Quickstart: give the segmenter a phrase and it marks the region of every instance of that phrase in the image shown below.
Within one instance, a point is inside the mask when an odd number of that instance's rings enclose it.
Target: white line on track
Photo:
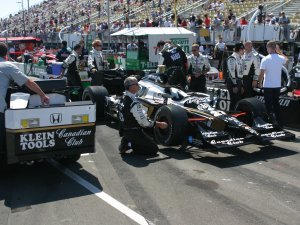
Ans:
[[[53,160],[49,160],[49,163],[67,176],[75,181],[91,192],[99,198],[106,202],[108,204],[116,209],[137,223],[143,225],[147,225],[151,224],[153,225],[153,223],[147,220],[141,215],[137,213],[123,204],[93,185],[69,169],[63,166],[57,162]]]

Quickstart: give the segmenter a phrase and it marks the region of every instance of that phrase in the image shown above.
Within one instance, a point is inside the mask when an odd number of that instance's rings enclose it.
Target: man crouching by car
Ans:
[[[119,117],[121,121],[122,131],[120,135],[123,136],[119,148],[120,153],[123,154],[128,150],[132,148],[134,154],[149,155],[156,155],[158,151],[158,147],[154,141],[147,136],[143,130],[143,128],[152,128],[155,126],[161,129],[165,129],[168,125],[164,122],[152,121],[147,118],[147,114],[143,109],[142,105],[136,97],[136,94],[139,90],[138,80],[134,77],[129,77],[125,79],[124,84],[125,90],[126,90],[123,102],[123,106],[120,112]]]

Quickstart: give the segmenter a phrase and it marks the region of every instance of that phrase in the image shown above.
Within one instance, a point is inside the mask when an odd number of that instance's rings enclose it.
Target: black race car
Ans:
[[[189,145],[201,148],[214,148],[219,149],[229,147],[239,146],[257,142],[262,143],[266,141],[277,139],[284,140],[292,140],[295,138],[294,134],[284,130],[277,125],[269,122],[264,105],[256,98],[243,99],[238,103],[234,112],[224,112],[215,108],[217,100],[214,96],[196,92],[187,93],[175,87],[164,84],[159,74],[149,74],[139,81],[140,89],[138,96],[139,100],[143,103],[144,109],[152,120],[163,121],[168,123],[168,128],[164,130],[155,127],[153,134],[156,141],[161,144],[166,146]],[[107,115],[111,118],[118,119],[119,111],[122,106],[123,95],[111,95],[110,97],[104,87],[90,87],[94,89],[90,91],[92,98],[99,99],[97,106],[97,115]]]

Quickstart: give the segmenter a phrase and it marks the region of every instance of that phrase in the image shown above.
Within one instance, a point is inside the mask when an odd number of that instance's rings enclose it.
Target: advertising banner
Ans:
[[[71,151],[75,148],[79,148],[83,147],[94,146],[95,126],[87,124],[86,126],[74,127],[67,127],[63,126],[52,128],[46,130],[36,129],[32,129],[28,131],[24,130],[24,132],[7,132],[7,139],[8,143],[13,143],[15,152],[17,154],[24,154],[37,152],[50,151],[61,150],[65,149]]]

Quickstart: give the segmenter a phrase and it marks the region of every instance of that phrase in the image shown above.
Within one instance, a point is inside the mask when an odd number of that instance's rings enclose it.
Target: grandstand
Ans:
[[[43,2],[30,8],[29,11],[24,11],[25,23],[22,22],[23,12],[20,12],[8,18],[1,19],[0,24],[0,30],[9,30],[9,36],[20,36],[25,34],[21,33],[25,30],[27,35],[38,35],[57,32],[63,27],[72,24],[73,31],[84,32],[94,30],[108,29],[100,24],[108,22],[108,13],[110,16],[110,25],[114,24],[118,24],[118,29],[131,26],[141,26],[147,18],[149,22],[170,19],[173,12],[174,4],[174,0],[154,0],[150,1],[142,0],[116,0],[112,1],[102,0],[44,0]],[[230,8],[237,18],[244,16],[249,19],[252,14],[260,4],[265,5],[269,12],[277,16],[279,11],[284,10],[290,19],[292,25],[298,25],[300,21],[300,14],[298,10],[300,5],[299,0],[290,0],[286,1],[276,0],[240,0],[240,3],[230,0],[223,0],[224,6],[223,15],[226,17]],[[209,17],[213,18],[217,11],[210,8],[212,0],[207,1],[203,0],[183,0],[177,2],[177,11],[182,20],[188,19],[192,13],[196,16],[199,15],[202,19],[204,14],[208,13]],[[189,23],[186,27],[189,28]]]

